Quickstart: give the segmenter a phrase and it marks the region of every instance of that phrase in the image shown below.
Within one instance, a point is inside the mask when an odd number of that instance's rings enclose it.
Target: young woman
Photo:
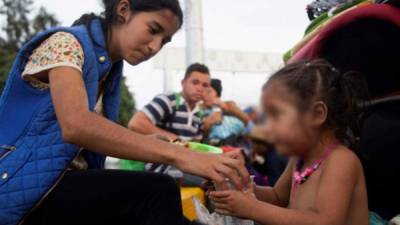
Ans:
[[[239,188],[248,181],[246,172],[241,166],[244,162],[234,154],[219,156],[192,152],[178,146],[168,144],[151,137],[140,135],[116,124],[120,97],[119,84],[122,73],[122,61],[136,65],[154,56],[172,37],[182,25],[182,12],[177,0],[104,0],[105,10],[101,17],[92,14],[82,16],[72,27],[54,28],[36,36],[22,48],[16,59],[0,102],[0,225],[29,224],[150,224],[183,224],[178,188],[171,179],[162,175],[102,170],[106,155],[127,159],[170,164],[184,171],[219,181],[228,176]]]

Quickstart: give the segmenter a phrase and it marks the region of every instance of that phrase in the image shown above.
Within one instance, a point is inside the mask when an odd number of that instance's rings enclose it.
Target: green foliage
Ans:
[[[133,96],[134,95],[129,92],[128,86],[126,84],[126,80],[124,76],[123,79],[121,83],[121,99],[119,117],[120,124],[124,126],[128,126],[127,125],[134,112],[136,108],[135,103]]]
[[[25,43],[35,34],[52,26],[58,25],[59,23],[55,16],[47,12],[44,8],[40,8],[37,14],[33,18],[31,21],[29,18],[32,10],[33,0],[0,0],[0,18],[4,18],[5,21],[0,24],[2,24],[0,36],[0,93],[1,93],[6,82],[9,71],[15,58],[16,54],[21,47]]]
[[[8,72],[12,65],[11,65],[15,57],[15,53],[14,52],[10,52],[2,48],[0,48],[0,89],[0,93],[1,93],[5,85],[7,77]]]

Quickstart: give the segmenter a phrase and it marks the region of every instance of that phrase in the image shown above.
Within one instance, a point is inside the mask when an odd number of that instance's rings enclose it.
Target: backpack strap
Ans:
[[[176,104],[175,107],[175,112],[174,110],[175,114],[178,109],[179,109],[181,101],[181,97],[180,93],[176,92],[175,94],[174,92]]]

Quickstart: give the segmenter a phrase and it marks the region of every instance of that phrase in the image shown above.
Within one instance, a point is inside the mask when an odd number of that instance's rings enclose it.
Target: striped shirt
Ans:
[[[175,134],[181,139],[185,141],[200,140],[202,139],[202,124],[201,111],[198,104],[192,111],[189,106],[183,97],[179,94],[172,94],[162,94],[155,97],[150,103],[145,106],[142,110],[151,121],[158,127],[165,130]]]

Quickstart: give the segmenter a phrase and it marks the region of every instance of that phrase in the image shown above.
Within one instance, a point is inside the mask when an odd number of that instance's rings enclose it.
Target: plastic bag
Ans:
[[[389,225],[400,225],[400,214],[398,215],[392,219],[389,223]]]
[[[373,212],[370,212],[369,217],[369,225],[386,225],[389,223],[383,219],[377,214]]]
[[[237,218],[232,217],[230,216],[226,216],[215,213],[210,214],[210,213],[206,207],[202,205],[200,201],[195,197],[193,197],[192,200],[195,206],[196,213],[199,221],[202,223],[209,225],[254,225],[254,222],[249,220],[244,220]]]

